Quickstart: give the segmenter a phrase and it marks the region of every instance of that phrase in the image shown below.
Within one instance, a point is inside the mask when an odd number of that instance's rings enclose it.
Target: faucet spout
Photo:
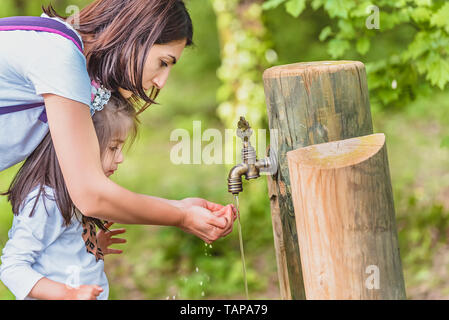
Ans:
[[[233,194],[237,194],[243,191],[242,182],[242,175],[246,175],[248,171],[249,167],[248,165],[243,163],[244,164],[239,164],[233,167],[230,171],[228,177],[228,191]]]

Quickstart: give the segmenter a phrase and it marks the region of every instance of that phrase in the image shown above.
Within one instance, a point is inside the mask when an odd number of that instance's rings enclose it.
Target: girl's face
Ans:
[[[143,77],[143,84],[145,91],[149,91],[153,87],[160,89],[164,87],[172,67],[179,61],[186,44],[186,40],[182,40],[178,41],[174,41],[167,44],[160,45],[156,44],[150,49],[144,68]],[[120,88],[119,91],[126,100],[132,96],[131,92]]]
[[[102,165],[104,173],[108,177],[114,173],[118,169],[118,165],[123,162],[124,159],[122,150],[126,137],[116,137],[110,141],[102,158]]]

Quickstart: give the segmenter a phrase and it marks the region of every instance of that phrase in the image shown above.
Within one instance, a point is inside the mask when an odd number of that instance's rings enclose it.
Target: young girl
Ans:
[[[106,248],[111,243],[121,243],[123,239],[111,239],[111,236],[122,232],[124,230],[106,231],[112,224],[82,215],[70,199],[56,155],[49,133],[37,148],[27,159],[16,175],[7,193],[15,215],[9,237],[1,258],[0,279],[13,293],[19,299],[108,299],[108,282],[104,271],[103,255],[110,253],[121,253],[116,250]],[[113,174],[123,160],[122,148],[129,134],[134,140],[137,129],[134,109],[112,97],[103,110],[95,113],[93,119],[99,142],[103,174],[107,177]],[[101,230],[97,234],[96,225]]]
[[[96,0],[82,10],[73,22],[78,22],[76,26],[69,24],[70,20],[59,17],[51,7],[45,10],[46,14],[35,19],[16,18],[0,19],[0,171],[20,162],[33,152],[49,131],[70,198],[85,216],[114,221],[119,223],[175,226],[210,243],[230,233],[234,221],[232,205],[222,206],[197,197],[180,200],[169,200],[132,192],[118,185],[106,177],[101,169],[100,151],[89,111],[90,99],[90,79],[96,79],[104,90],[110,91],[125,102],[141,99],[147,104],[138,111],[144,111],[155,100],[158,92],[164,87],[172,67],[179,61],[184,48],[193,44],[193,27],[189,14],[182,0]]]

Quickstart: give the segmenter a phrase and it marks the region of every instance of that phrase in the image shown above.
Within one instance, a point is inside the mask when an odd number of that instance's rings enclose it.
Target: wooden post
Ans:
[[[282,300],[291,300],[292,298],[287,266],[287,255],[283,232],[282,223],[280,213],[279,199],[277,194],[276,184],[272,177],[268,175],[267,178],[267,182],[272,218],[272,222],[274,241],[276,260],[278,268],[278,277],[279,281],[280,295]]]
[[[315,145],[298,149],[287,153],[293,199],[306,294],[307,299],[406,299],[405,288],[400,257],[395,218],[393,195],[390,178],[385,138],[384,134],[374,134],[367,136]]]
[[[288,165],[286,155],[288,151],[314,144],[345,139],[359,136],[368,135],[373,133],[368,91],[364,66],[361,62],[353,61],[325,61],[321,62],[300,63],[278,66],[268,69],[264,72],[263,77],[267,107],[269,129],[277,131],[277,158],[279,166],[277,173],[271,177],[272,188],[269,195],[272,200],[272,207],[273,227],[277,227],[279,231],[274,233],[275,239],[276,248],[282,248],[282,252],[277,252],[278,266],[279,282],[289,284],[280,286],[290,291],[290,295],[281,292],[282,299],[305,299],[305,294],[301,268],[301,264],[294,210],[291,197]],[[273,210],[273,201],[277,201],[279,210]]]

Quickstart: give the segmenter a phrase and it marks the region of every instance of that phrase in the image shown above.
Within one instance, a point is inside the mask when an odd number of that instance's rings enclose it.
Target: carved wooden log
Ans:
[[[279,270],[287,269],[287,273],[278,272],[285,275],[280,281],[287,283],[291,299],[305,299],[305,293],[301,270],[301,264],[293,205],[290,190],[290,184],[286,152],[302,147],[314,144],[345,139],[373,133],[369,100],[365,69],[361,62],[351,61],[325,61],[323,62],[299,63],[274,67],[266,70],[263,76],[269,125],[270,130],[277,130],[278,135],[277,143],[278,147],[277,158],[279,166],[278,172],[271,177],[274,183],[273,191],[270,195],[270,199],[275,198],[279,205],[279,212],[272,212],[274,226],[281,223],[281,232],[276,232],[275,236],[284,237],[274,241],[284,245],[285,253],[277,253],[286,259],[278,259],[287,265],[278,265]],[[282,297],[290,298],[285,294],[281,293]]]
[[[406,299],[405,288],[398,243],[393,197],[384,134],[374,134],[366,136],[304,147],[287,153],[298,237],[306,295],[307,299]]]

